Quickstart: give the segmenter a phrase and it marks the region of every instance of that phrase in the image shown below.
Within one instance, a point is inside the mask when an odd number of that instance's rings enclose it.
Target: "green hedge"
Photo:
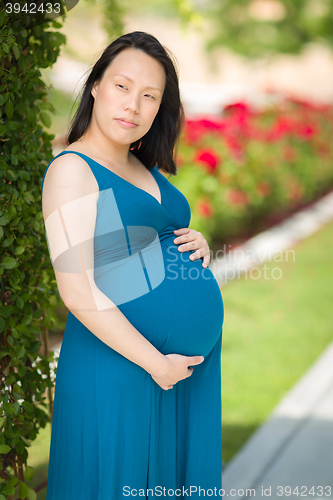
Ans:
[[[54,384],[50,372],[50,363],[53,359],[53,352],[48,351],[48,331],[57,321],[54,311],[60,300],[48,251],[41,208],[41,182],[46,167],[53,157],[51,140],[55,137],[43,131],[42,125],[49,127],[51,123],[49,112],[54,112],[54,108],[47,100],[47,89],[41,78],[40,68],[51,67],[59,55],[61,45],[66,41],[65,36],[49,29],[62,27],[60,23],[53,21],[38,25],[35,18],[33,26],[26,14],[8,14],[5,9],[0,12],[1,40],[0,49],[0,139],[1,143],[0,170],[0,282],[1,286],[0,305],[0,500],[11,499],[18,494],[20,499],[36,500],[36,492],[26,485],[33,475],[33,469],[27,465],[28,449],[41,428],[45,427],[52,414],[52,397],[49,403],[46,393],[51,397]]]

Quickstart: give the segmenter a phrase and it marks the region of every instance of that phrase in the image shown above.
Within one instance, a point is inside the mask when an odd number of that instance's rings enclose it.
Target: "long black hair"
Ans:
[[[81,91],[81,100],[77,110],[71,121],[67,138],[67,145],[79,140],[88,128],[91,118],[94,101],[91,91],[94,82],[101,80],[106,69],[116,56],[123,50],[130,47],[140,50],[153,57],[163,65],[166,76],[166,83],[159,110],[148,132],[141,138],[130,145],[131,152],[150,170],[156,165],[161,170],[176,176],[177,171],[175,160],[175,146],[178,148],[180,134],[184,125],[185,115],[180,96],[178,76],[173,61],[173,54],[152,35],[141,31],[135,31],[120,36],[105,48],[102,54],[93,67]]]

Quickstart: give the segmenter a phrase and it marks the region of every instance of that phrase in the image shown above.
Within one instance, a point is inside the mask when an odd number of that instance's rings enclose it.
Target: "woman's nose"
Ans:
[[[126,101],[124,108],[126,110],[128,109],[135,113],[138,113],[139,111],[139,96],[132,94],[131,97],[130,95]]]

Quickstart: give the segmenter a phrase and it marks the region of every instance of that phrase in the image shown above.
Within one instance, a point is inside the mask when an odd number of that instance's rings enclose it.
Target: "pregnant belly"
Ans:
[[[220,288],[211,270],[202,266],[202,258],[192,261],[189,258],[193,251],[179,252],[178,247],[169,240],[163,241],[161,246],[164,265],[164,278],[162,282],[148,293],[128,302],[118,306],[130,322],[163,354],[175,353],[185,355],[201,355],[206,357],[216,343],[221,334],[224,318],[224,308]]]

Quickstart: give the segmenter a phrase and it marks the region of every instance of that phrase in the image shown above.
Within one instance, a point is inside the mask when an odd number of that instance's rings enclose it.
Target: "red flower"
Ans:
[[[316,133],[315,130],[314,126],[310,124],[302,124],[298,126],[297,131],[298,135],[303,138],[308,139],[310,138]]]
[[[187,119],[185,120],[184,135],[185,140],[189,142],[189,143],[193,143],[197,141],[204,135],[210,132],[224,131],[225,125],[224,121],[216,119],[217,120],[209,120],[204,118],[202,119],[192,119],[194,120]]]
[[[227,201],[228,201],[233,204],[247,205],[248,203],[248,199],[246,193],[237,189],[231,189],[228,194]]]
[[[207,150],[200,150],[196,153],[195,157],[195,161],[202,163],[206,168],[209,172],[214,172],[217,168],[217,167],[220,162],[220,160],[215,152],[216,151],[205,149]]]
[[[205,119],[201,119],[197,121],[197,124],[203,129],[207,129],[207,131],[216,130],[221,130],[225,128],[225,124],[223,121],[219,120],[212,121],[212,120]]]
[[[197,209],[200,214],[201,215],[206,218],[210,218],[214,213],[213,207],[209,201],[205,199],[200,199],[202,200],[199,200],[197,205]]]
[[[271,185],[266,181],[260,181],[257,186],[257,189],[258,193],[265,197],[270,194],[271,190]]]
[[[231,104],[224,107],[223,111],[229,113],[231,112],[233,114],[237,113],[242,114],[248,114],[251,112],[248,104],[244,102],[237,102],[232,104]]]
[[[268,133],[266,137],[267,140],[270,141],[278,140],[279,139],[288,133],[290,133],[294,130],[295,124],[290,118],[286,117],[279,117],[271,129]]]

